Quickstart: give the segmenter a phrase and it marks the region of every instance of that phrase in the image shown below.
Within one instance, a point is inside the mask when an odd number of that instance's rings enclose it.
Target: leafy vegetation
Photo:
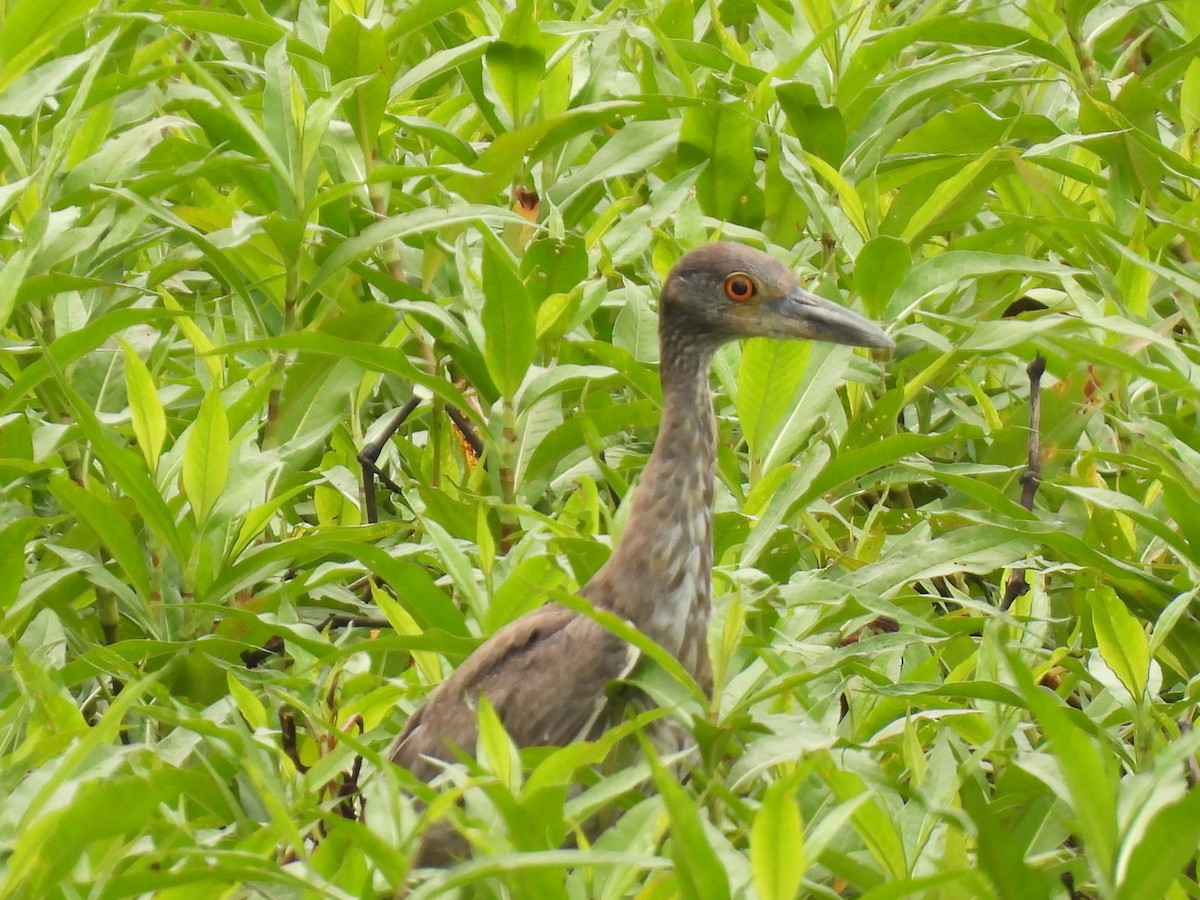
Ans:
[[[557,2],[236,0],[12,0],[0,10],[0,861],[4,897],[376,896],[409,887],[421,898],[464,888],[482,897],[1182,897],[1200,894],[1196,879],[1200,532],[1200,266],[1200,4],[1122,0],[695,2],[594,5]],[[516,756],[487,710],[478,761],[424,811],[401,792],[431,796],[380,757],[410,711],[486,635],[543,600],[567,595],[603,563],[657,426],[655,288],[682,251],[718,236],[761,244],[810,275],[811,287],[887,323],[900,345],[894,354],[757,341],[727,349],[714,370],[721,439],[717,524],[716,698],[708,708],[666,672],[646,686],[695,731],[700,750],[687,778],[653,755],[594,769],[634,721],[598,743]],[[477,858],[448,872],[407,872],[416,834],[446,815],[471,834]],[[378,523],[367,517],[357,455],[412,398],[420,401],[382,451]],[[1043,356],[1041,477],[1031,508],[1020,503],[1030,429],[1030,362]],[[339,791],[359,754],[365,814],[346,818]],[[561,849],[592,814],[614,823],[589,848]],[[1030,589],[1003,609],[1010,581],[1022,571]]]

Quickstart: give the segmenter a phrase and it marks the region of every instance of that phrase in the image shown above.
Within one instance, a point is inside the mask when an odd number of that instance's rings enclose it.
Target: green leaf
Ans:
[[[99,4],[99,0],[66,0],[56,3],[42,3],[37,0],[21,0],[10,5],[5,13],[0,34],[0,95],[4,92],[26,71],[48,52],[58,46],[64,34],[77,26]]]
[[[507,733],[495,709],[485,695],[480,694],[478,704],[479,734],[477,756],[511,793],[516,793],[520,791],[521,768],[518,750]]]
[[[761,194],[754,182],[754,140],[756,124],[745,104],[721,99],[711,90],[703,103],[685,108],[678,144],[678,170],[684,170],[708,162],[697,182],[696,189],[701,208],[706,214],[722,220],[753,224],[755,215],[761,218]]]
[[[18,291],[27,275],[34,257],[33,247],[21,247],[9,258],[0,270],[0,328],[6,327],[16,306]]]
[[[250,45],[265,49],[275,44],[287,35],[287,29],[268,16],[251,17],[243,13],[234,13],[221,10],[185,7],[164,9],[161,14],[164,20],[184,31],[225,36]]]
[[[232,670],[227,670],[226,675],[226,681],[230,694],[248,725],[253,730],[265,728],[268,723],[266,709],[257,696],[236,678]]]
[[[487,71],[515,129],[525,123],[540,91],[545,74],[546,61],[542,38],[538,25],[534,0],[519,0],[514,10],[505,21],[499,39],[489,45],[486,52]]]
[[[750,857],[755,887],[761,900],[793,900],[798,894],[807,865],[805,857],[803,827],[799,808],[795,795],[798,779],[790,777],[772,783],[767,787],[761,804],[754,817],[750,839]]]
[[[545,603],[546,592],[558,589],[562,586],[565,576],[562,567],[552,556],[533,556],[521,560],[495,590],[491,596],[484,622],[486,633],[493,633],[505,624]]]
[[[1180,92],[1180,107],[1184,126],[1193,133],[1200,127],[1200,60],[1193,60],[1190,64],[1183,79]]]
[[[180,809],[196,803],[206,806],[222,793],[211,772],[204,768],[182,770],[169,765],[148,770],[144,775],[122,775],[90,779],[75,788],[70,803],[47,812],[22,829],[9,861],[5,888],[0,891],[0,897],[43,897],[53,895],[55,886],[61,885],[64,867],[86,856],[91,848],[100,842],[110,843],[135,838],[162,807]]]
[[[41,743],[51,757],[61,753],[73,738],[88,728],[72,696],[62,683],[58,672],[43,665],[43,660],[31,658],[19,643],[12,647],[12,676],[24,697],[28,698],[29,731],[26,736],[27,740]]]
[[[1158,810],[1140,836],[1132,851],[1124,858],[1119,886],[1116,894],[1117,900],[1139,900],[1143,898],[1172,896],[1171,887],[1180,882],[1190,861],[1195,859],[1200,836],[1200,791],[1193,786],[1182,799]],[[1181,894],[1186,892],[1186,887],[1181,885]]]
[[[94,411],[67,380],[52,352],[53,346],[44,353],[42,359],[55,379],[58,387],[69,405],[76,422],[87,438],[91,449],[103,463],[110,476],[135,503],[140,514],[146,523],[179,559],[187,557],[172,515],[157,488],[148,477],[144,468],[128,450],[113,441],[99,422]]]
[[[904,878],[908,868],[904,842],[895,821],[883,805],[882,798],[872,793],[860,777],[853,772],[836,768],[829,759],[821,759],[819,765],[819,771],[838,800],[852,805],[853,809],[848,815],[855,831],[890,879]]]
[[[342,15],[330,29],[325,50],[325,57],[334,83],[350,79],[366,79],[354,87],[351,97],[343,106],[361,146],[365,148],[373,148],[386,109],[390,87],[391,62],[388,56],[387,39],[382,23],[378,21],[369,21],[354,15]]]
[[[1149,671],[1150,656],[1148,639],[1143,625],[1128,609],[1111,587],[1106,585],[1088,592],[1087,596],[1100,653],[1105,662],[1117,676],[1137,703],[1144,697]]]
[[[907,243],[895,237],[880,235],[867,242],[858,256],[855,264],[854,279],[855,288],[863,298],[869,315],[877,317],[883,315],[889,300],[907,275],[912,265],[912,253]]]
[[[680,123],[678,119],[635,121],[623,126],[613,137],[602,146],[589,161],[555,183],[549,191],[550,198],[564,207],[595,186],[596,182],[628,175],[641,176],[659,164],[680,142]],[[619,108],[610,112],[624,111]],[[586,123],[595,119],[585,119]]]
[[[113,514],[112,499],[97,496],[61,475],[51,477],[50,488],[63,509],[77,516],[112,554],[143,601],[149,603],[151,594],[150,578],[145,551],[129,522],[121,516]]]
[[[370,343],[339,338],[332,335],[307,332],[296,332],[272,338],[249,341],[227,345],[214,352],[235,353],[248,349],[285,350],[297,350],[353,362],[371,371],[397,375],[403,380],[419,384],[429,389],[432,393],[458,409],[478,426],[483,422],[478,412],[454,386],[444,378],[425,374],[412,364],[404,354],[392,348]]]
[[[816,498],[828,492],[840,489],[848,483],[868,477],[875,470],[898,461],[909,455],[923,452],[952,441],[953,435],[898,434],[889,436],[868,445],[841,452],[814,477],[811,472],[798,468],[775,493],[755,527],[744,551],[743,564],[753,564],[773,531],[794,509],[802,508]]]
[[[1198,588],[1193,588],[1178,595],[1167,605],[1154,623],[1153,629],[1147,648],[1150,656],[1154,656],[1164,644],[1179,621],[1190,609],[1197,598]]]
[[[183,461],[182,484],[198,526],[203,527],[224,490],[228,481],[230,454],[228,422],[220,390],[215,386],[210,388],[200,405],[196,419],[189,433]]]
[[[156,472],[160,453],[167,433],[165,414],[151,374],[145,364],[127,343],[122,342],[125,362],[125,379],[134,433],[152,474]]]
[[[980,193],[987,188],[984,182],[990,166],[998,151],[993,148],[965,165],[951,176],[940,181],[919,207],[906,216],[900,236],[907,242],[912,243],[929,231],[945,230],[944,218],[952,206],[970,192]]]
[[[812,345],[806,342],[760,339],[750,339],[744,346],[738,373],[737,407],[739,420],[753,459],[760,462],[768,449],[771,436],[792,404],[812,354]]]
[[[262,130],[279,163],[275,173],[279,187],[278,192],[281,201],[296,200],[295,189],[301,182],[297,176],[299,171],[299,126],[294,111],[298,105],[294,93],[294,74],[287,51],[286,40],[282,39],[267,50],[264,59],[265,85],[262,95]],[[282,211],[290,219],[296,211],[286,207]],[[256,133],[250,128],[250,134]]]
[[[776,92],[780,105],[794,134],[800,141],[802,147],[835,168],[840,168],[845,158],[847,135],[846,126],[842,112],[837,107],[821,104],[812,85],[801,82],[792,82],[776,85]]]
[[[532,302],[523,282],[519,278],[511,256],[498,239],[484,232],[482,276],[484,295],[482,322],[485,333],[484,355],[489,374],[504,397],[512,401],[534,359],[536,349],[535,316]]]
[[[1055,280],[1071,275],[1080,274],[1080,270],[1064,266],[1057,262],[1047,262],[1013,254],[1004,254],[976,251],[950,251],[937,255],[913,268],[895,291],[887,310],[890,315],[898,314],[934,292],[947,290],[955,286],[958,282],[987,275],[1014,273],[1025,275],[1038,275]]]
[[[83,327],[57,338],[42,357],[34,361],[20,372],[0,399],[0,416],[20,408],[28,393],[36,388],[47,378],[52,376],[53,361],[60,365],[67,365],[95,349],[113,335],[124,329],[153,323],[160,320],[170,321],[178,315],[172,311],[151,309],[120,309],[111,311]]]
[[[510,211],[482,205],[461,205],[448,208],[423,208],[399,214],[371,224],[360,233],[343,241],[326,257],[317,270],[306,282],[299,298],[300,306],[307,306],[328,280],[341,273],[352,263],[375,250],[381,245],[419,234],[459,228],[465,225],[478,223],[483,226],[513,224],[523,227],[530,226],[525,219]]]
[[[664,799],[672,824],[671,854],[680,883],[682,894],[688,900],[729,900],[731,893],[727,872],[716,855],[705,833],[697,803],[680,785],[673,775],[661,763],[652,748],[647,747],[647,754],[652,770],[655,786]]]
[[[1111,893],[1117,834],[1116,777],[1111,757],[1102,757],[1090,737],[1070,720],[1059,697],[1036,683],[1017,654],[1011,651],[1007,654],[1010,670],[1043,732],[1066,788],[1066,800],[1070,802],[1072,826],[1083,840],[1092,874],[1103,893]]]
[[[467,608],[480,619],[484,608],[483,594],[477,579],[477,572],[460,542],[455,540],[443,525],[429,517],[425,517],[424,524],[433,546],[438,553],[440,565],[451,578]]]
[[[25,578],[26,544],[40,526],[40,520],[29,518],[15,520],[0,529],[0,622],[3,622],[3,616],[17,601],[21,585]]]
[[[539,303],[551,294],[571,292],[587,279],[589,266],[587,249],[582,239],[576,236],[569,236],[561,240],[543,236],[536,238],[526,249],[520,261],[520,275],[525,282],[531,294]]]

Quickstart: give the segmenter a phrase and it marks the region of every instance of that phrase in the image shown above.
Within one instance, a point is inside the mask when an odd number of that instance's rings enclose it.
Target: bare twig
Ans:
[[[248,668],[256,668],[272,657],[282,655],[285,649],[285,641],[278,635],[273,635],[259,648],[243,651],[240,655],[244,664]]]
[[[359,819],[365,809],[365,801],[359,788],[359,782],[363,761],[362,756],[356,755],[349,772],[342,772],[331,784],[334,795],[337,799],[335,810],[340,817],[353,821]],[[360,715],[356,714],[347,721],[344,731],[356,728],[361,736],[363,729],[363,721]],[[359,809],[354,805],[357,798]]]
[[[378,467],[377,462],[382,450],[420,403],[419,397],[413,396],[397,412],[376,439],[364,445],[358,457],[363,473],[364,500],[368,523],[377,524],[378,517],[375,484],[377,478],[391,493],[400,494],[404,489]],[[481,456],[484,448],[483,441],[460,410],[452,406],[446,406],[446,412],[467,446],[477,459]]]
[[[378,520],[375,487],[375,477],[380,478],[393,493],[400,493],[402,489],[377,468],[376,464],[383,448],[419,404],[420,400],[415,394],[398,411],[378,437],[364,446],[358,457],[363,473],[364,497],[368,523],[377,524]]]
[[[1032,512],[1037,489],[1041,479],[1041,436],[1040,383],[1045,371],[1046,359],[1039,353],[1027,367],[1030,384],[1030,418],[1027,466],[1020,479],[1022,486],[1021,505],[1027,510]],[[1019,569],[1013,572],[1006,586],[1000,609],[1007,610],[1015,600],[1029,590],[1026,569]]]
[[[294,717],[290,709],[282,706],[278,712],[278,718],[281,730],[281,735],[280,739],[282,748],[287,756],[292,761],[298,772],[305,773],[309,769],[301,762],[298,751],[296,731]]]
[[[318,631],[323,631],[327,628],[331,629],[350,628],[383,629],[392,627],[387,618],[352,616],[337,614],[332,614],[318,626]]]
[[[447,406],[447,413],[476,458],[482,456],[484,447],[483,442],[462,412],[451,406]]]

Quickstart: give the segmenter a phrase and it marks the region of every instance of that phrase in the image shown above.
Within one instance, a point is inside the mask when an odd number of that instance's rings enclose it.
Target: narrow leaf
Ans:
[[[671,851],[683,896],[689,900],[728,900],[731,896],[728,874],[715,853],[706,836],[697,804],[658,759],[652,748],[647,748],[655,785],[663,798],[670,816],[672,827]]]
[[[755,164],[754,147],[755,122],[744,104],[723,102],[714,95],[706,104],[688,107],[684,113],[678,148],[679,172],[707,163],[696,184],[697,197],[704,212],[719,219],[737,221],[742,220],[745,214],[743,206],[756,188],[753,177]]]
[[[172,515],[160,493],[131,452],[115,443],[101,425],[90,405],[79,395],[64,374],[59,363],[48,348],[42,358],[57,382],[59,389],[70,405],[75,421],[88,440],[91,449],[102,462],[115,483],[134,500],[143,519],[180,559],[187,556]]]
[[[203,526],[226,486],[229,464],[229,442],[228,423],[224,406],[218,389],[213,386],[206,395],[200,406],[196,420],[191,429],[184,457],[182,477],[183,487],[198,525]]]
[[[1194,860],[1200,836],[1200,791],[1193,787],[1184,798],[1158,811],[1141,836],[1136,847],[1123,866],[1117,896],[1118,900],[1138,900],[1142,898],[1175,896],[1168,890],[1178,881],[1190,859]],[[1184,896],[1185,889],[1177,895]]]
[[[1087,592],[1100,653],[1105,662],[1114,672],[1137,702],[1144,696],[1149,670],[1149,642],[1141,622],[1131,613],[1112,588],[1106,586]]]
[[[1016,653],[1008,653],[1009,665],[1019,688],[1037,719],[1067,787],[1073,823],[1088,850],[1087,854],[1102,894],[1109,895],[1117,840],[1116,777],[1088,735],[1070,720],[1059,697],[1036,683]]]
[[[134,433],[152,474],[156,472],[160,454],[166,435],[166,421],[164,411],[151,374],[145,364],[126,342],[122,342],[125,361],[125,380]]]
[[[535,355],[535,317],[531,299],[524,285],[518,277],[510,255],[497,238],[485,230],[484,235],[482,276],[485,300],[482,315],[485,337],[484,355],[489,374],[505,398],[510,399],[515,395]]]
[[[794,778],[788,778],[769,785],[753,822],[750,840],[750,857],[755,887],[761,900],[793,900],[797,895],[806,867],[802,824],[799,807],[796,800]]]
[[[738,372],[737,408],[744,435],[753,458],[761,459],[768,447],[768,441],[791,404],[804,375],[812,351],[810,343],[777,340],[751,339],[745,346]]]
[[[887,308],[888,301],[907,275],[912,266],[912,254],[906,242],[894,237],[881,235],[867,242],[858,256],[855,264],[854,277],[855,288],[864,299],[868,313],[880,317]]]
[[[520,0],[504,25],[498,40],[491,43],[486,52],[487,71],[509,115],[513,128],[518,128],[524,124],[540,92],[545,73],[546,59],[542,36],[537,25],[534,0]]]
[[[125,572],[133,587],[144,601],[148,602],[151,592],[149,573],[145,552],[128,519],[114,513],[111,500],[101,499],[64,476],[56,475],[51,478],[50,489],[62,507],[83,522],[109,551]]]

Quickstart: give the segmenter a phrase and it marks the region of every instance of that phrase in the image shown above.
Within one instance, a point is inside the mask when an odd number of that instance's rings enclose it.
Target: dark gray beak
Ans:
[[[767,304],[776,315],[775,322],[784,336],[889,350],[895,346],[894,341],[874,323],[837,304],[814,295],[800,288],[796,288],[784,296]]]

